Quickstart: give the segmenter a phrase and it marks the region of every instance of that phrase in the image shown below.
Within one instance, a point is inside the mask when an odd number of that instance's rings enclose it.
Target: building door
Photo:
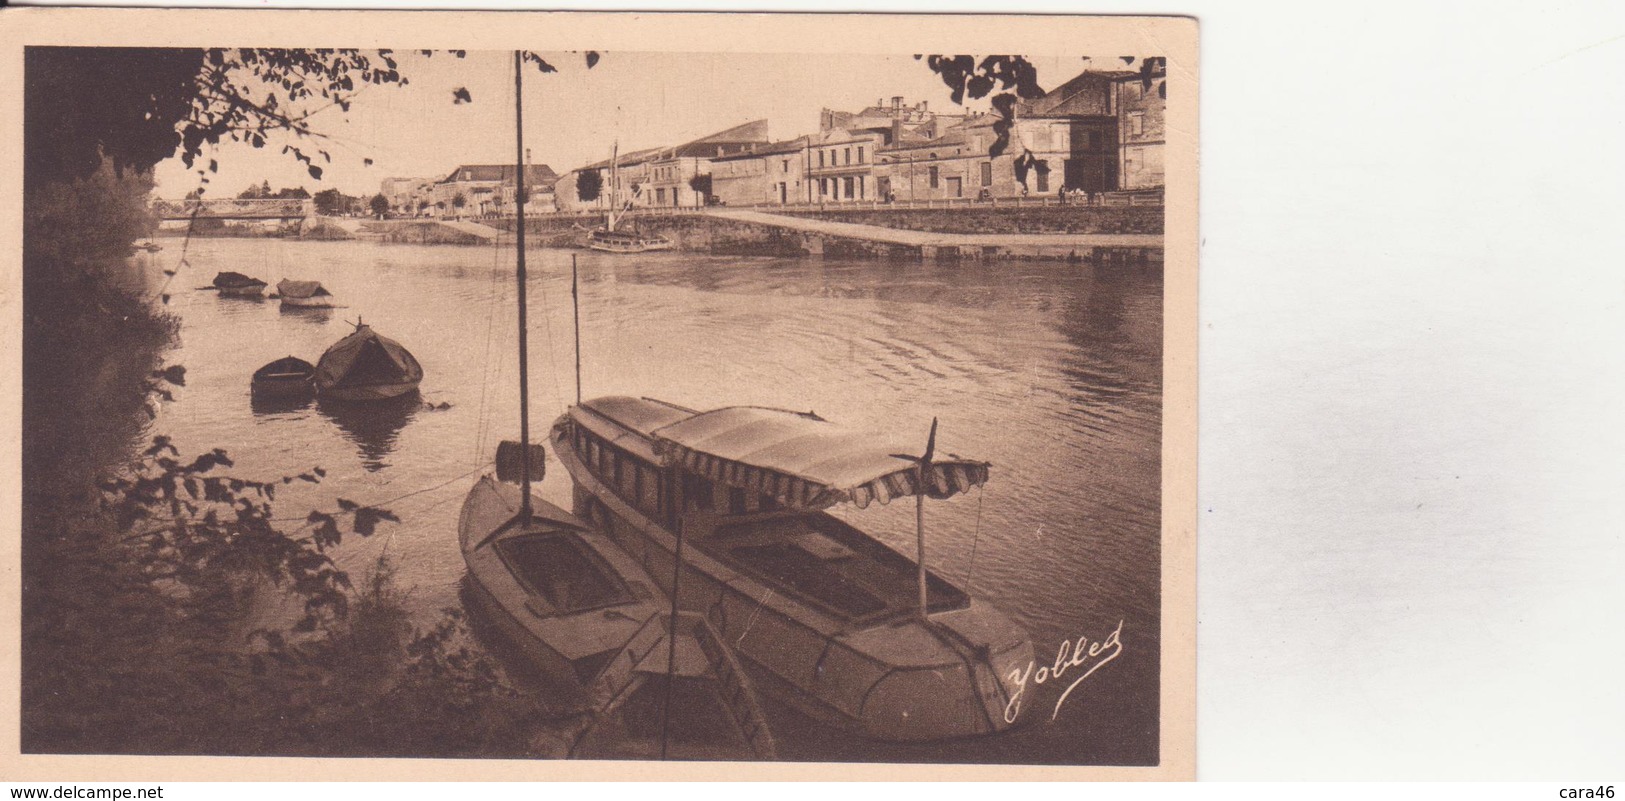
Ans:
[[[963,197],[963,180],[961,176],[946,177],[947,189],[947,196],[954,198],[958,198]]]
[[[783,182],[778,183],[779,195],[779,203],[785,206],[788,202],[788,188],[787,183]]]
[[[1079,156],[1066,161],[1064,166],[1065,184],[1068,188],[1091,192],[1103,192],[1115,189],[1114,161],[1108,156]]]

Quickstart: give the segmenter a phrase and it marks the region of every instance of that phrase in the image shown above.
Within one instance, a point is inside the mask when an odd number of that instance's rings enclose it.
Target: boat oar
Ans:
[[[928,604],[927,573],[925,552],[924,503],[933,455],[938,424],[938,419],[934,416],[923,456],[918,457],[904,454],[889,454],[893,457],[915,462],[916,486],[917,567],[919,615],[922,621],[928,621]]]

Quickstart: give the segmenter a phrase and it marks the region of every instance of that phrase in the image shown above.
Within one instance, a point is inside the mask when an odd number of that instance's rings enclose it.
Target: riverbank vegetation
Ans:
[[[143,212],[147,180],[137,173],[120,177],[108,166],[86,178],[47,185],[27,197],[25,270],[22,747],[28,752],[361,755],[527,755],[543,710],[502,682],[495,664],[475,646],[459,612],[450,611],[425,632],[412,628],[388,564],[378,564],[358,588],[328,557],[344,538],[370,535],[393,519],[388,511],[342,500],[339,508],[294,516],[291,527],[274,509],[277,486],[321,479],[321,470],[269,479],[235,476],[228,453],[181,454],[160,434],[143,447],[154,403],[185,402],[185,369],[161,363],[177,324],[125,263],[130,243],[151,225]],[[94,227],[61,225],[65,219],[92,220]],[[292,616],[265,613],[292,604]]]
[[[354,51],[234,51],[31,48],[26,56],[23,317],[21,748],[28,753],[254,754],[349,756],[531,756],[546,710],[505,683],[495,663],[475,645],[460,611],[448,610],[425,631],[411,624],[389,564],[381,561],[359,583],[335,566],[330,554],[346,540],[371,535],[395,520],[389,510],[341,499],[335,509],[293,511],[277,508],[277,487],[323,480],[322,469],[275,477],[236,475],[229,452],[183,454],[151,427],[159,403],[186,403],[185,366],[163,363],[179,325],[166,311],[168,280],[187,281],[183,244],[161,275],[144,275],[129,263],[132,242],[150,235],[155,223],[147,209],[151,166],[177,152],[191,163],[209,142],[298,127],[290,105],[241,107],[220,98],[246,98],[232,82],[244,76],[281,89],[285,99],[344,103],[361,84],[401,82],[389,54],[366,56]],[[291,155],[320,172],[305,153]]]

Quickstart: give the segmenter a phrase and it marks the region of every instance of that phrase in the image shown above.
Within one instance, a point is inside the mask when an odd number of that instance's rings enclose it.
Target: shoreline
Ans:
[[[1018,207],[898,208],[883,207],[668,210],[637,210],[626,216],[638,230],[670,239],[674,251],[726,256],[807,257],[899,261],[1057,261],[1098,264],[1160,264],[1163,260],[1161,206],[1033,206]],[[515,226],[512,218],[470,220],[318,218],[312,229],[274,231],[215,228],[192,232],[198,238],[310,239],[320,241],[366,241],[393,244],[470,246],[510,240]],[[604,225],[602,214],[559,214],[527,218],[526,232],[536,248],[585,249],[585,232]],[[177,237],[182,233],[169,229],[163,238]]]

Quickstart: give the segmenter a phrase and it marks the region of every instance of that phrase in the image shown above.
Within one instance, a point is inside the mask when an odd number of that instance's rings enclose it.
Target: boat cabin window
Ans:
[[[698,475],[686,471],[682,472],[682,485],[683,509],[687,511],[711,511],[714,492],[712,482]]]
[[[650,516],[660,516],[663,498],[660,470],[654,465],[626,451],[609,444],[579,425],[575,430],[578,443],[578,451],[583,461],[598,478],[608,485],[624,500]]]
[[[657,470],[652,466],[639,461],[638,466],[638,486],[637,505],[645,512],[653,516],[657,516],[661,508],[661,487],[660,476]]]
[[[782,506],[774,498],[765,494],[754,493],[744,489],[720,485],[694,473],[683,471],[681,475],[682,511],[697,511],[716,512],[733,515],[751,514],[778,510]]]

